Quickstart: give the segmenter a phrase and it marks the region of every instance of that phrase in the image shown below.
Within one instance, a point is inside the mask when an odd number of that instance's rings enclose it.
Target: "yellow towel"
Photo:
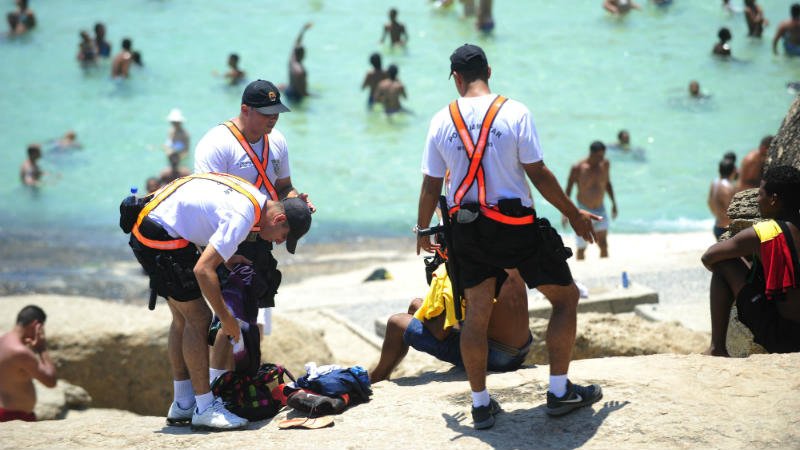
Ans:
[[[432,281],[428,292],[420,308],[415,312],[414,317],[421,321],[425,320],[429,320],[440,315],[444,309],[446,313],[443,329],[447,329],[458,323],[455,316],[455,308],[453,300],[453,293],[451,284],[444,263],[433,274]],[[465,310],[465,301],[462,301],[462,318]]]

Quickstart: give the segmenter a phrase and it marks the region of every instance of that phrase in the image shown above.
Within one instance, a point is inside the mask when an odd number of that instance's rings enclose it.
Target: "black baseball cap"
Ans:
[[[245,89],[242,96],[242,104],[255,108],[258,113],[265,114],[276,114],[286,112],[290,112],[290,109],[281,103],[280,99],[281,95],[277,87],[272,83],[268,81],[259,79],[250,83]]]
[[[450,68],[451,73],[472,70],[476,70],[483,69],[488,67],[488,61],[484,52],[480,47],[470,44],[464,44],[456,49],[450,56],[451,65]]]
[[[289,253],[294,254],[298,241],[303,235],[307,233],[311,225],[311,213],[306,201],[298,197],[282,199],[282,202],[290,229],[286,242],[286,248]]]

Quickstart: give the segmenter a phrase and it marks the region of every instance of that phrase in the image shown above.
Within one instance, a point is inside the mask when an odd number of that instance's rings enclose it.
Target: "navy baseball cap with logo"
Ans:
[[[272,83],[268,81],[259,79],[250,83],[245,89],[242,98],[242,104],[252,107],[258,112],[262,114],[276,114],[286,112],[290,112],[290,109],[281,103],[280,99],[281,95],[277,87]]]
[[[464,44],[456,49],[451,55],[450,58],[451,63],[450,70],[452,76],[452,72],[458,72],[483,69],[488,67],[488,60],[483,50],[478,46],[470,44]]]
[[[290,229],[286,242],[286,248],[289,253],[294,254],[298,241],[303,235],[307,233],[311,225],[311,213],[306,201],[298,197],[284,198],[282,202]]]

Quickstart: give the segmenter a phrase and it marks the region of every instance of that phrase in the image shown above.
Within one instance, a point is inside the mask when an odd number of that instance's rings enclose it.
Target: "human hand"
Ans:
[[[307,203],[307,205],[309,209],[312,214],[317,211],[315,206],[310,200],[307,193],[301,193],[297,196]]]
[[[30,346],[33,351],[37,353],[41,353],[47,349],[47,344],[44,329],[44,325],[38,321],[35,325],[35,333],[34,338],[30,340]]]
[[[578,210],[579,213],[569,218],[569,222],[575,233],[589,243],[595,243],[596,238],[592,223],[592,220],[598,221],[603,220],[601,216],[596,215],[584,210]]]
[[[616,204],[613,204],[612,207],[612,218],[615,219],[617,218],[618,213]]]
[[[303,29],[306,30],[312,27],[313,26],[313,22],[308,22],[304,25]]]
[[[562,224],[562,228],[565,229],[568,223],[568,220],[566,216],[564,215],[562,215],[561,224]]]
[[[421,249],[422,249],[429,253],[433,253],[441,247],[441,244],[431,242],[430,236],[417,235],[416,255],[419,255]]]
[[[236,343],[238,343],[240,338],[241,332],[238,321],[230,314],[230,312],[226,311],[225,317],[220,317],[220,321],[222,326],[221,331],[226,335],[230,337]]]

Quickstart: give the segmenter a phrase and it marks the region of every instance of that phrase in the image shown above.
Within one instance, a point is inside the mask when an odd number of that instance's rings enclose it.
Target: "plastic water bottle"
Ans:
[[[131,186],[130,189],[130,193],[135,196],[138,192],[138,188],[135,186]]]
[[[623,271],[621,277],[621,281],[623,289],[624,288],[628,288],[630,283],[628,275],[626,271]]]

